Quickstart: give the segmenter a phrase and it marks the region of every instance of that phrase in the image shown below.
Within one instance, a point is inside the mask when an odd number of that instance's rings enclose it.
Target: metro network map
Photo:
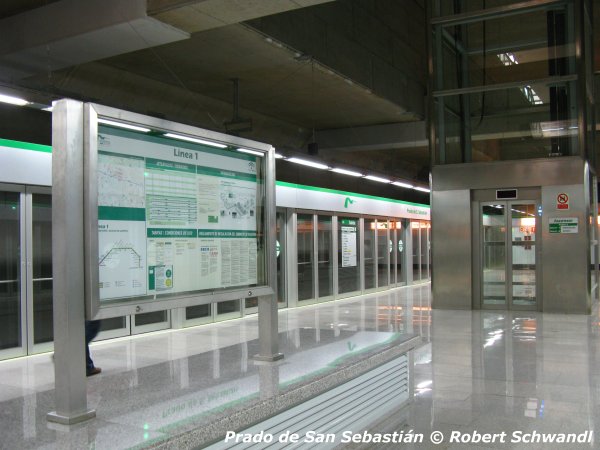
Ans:
[[[155,294],[187,292],[257,284],[257,157],[151,136],[101,126],[99,130],[97,175],[98,181],[99,281],[100,301]]]

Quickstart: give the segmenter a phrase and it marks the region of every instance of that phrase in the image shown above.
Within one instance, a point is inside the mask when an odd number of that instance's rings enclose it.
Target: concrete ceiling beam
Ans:
[[[2,80],[10,82],[34,75],[151,47],[165,44],[189,38],[189,34],[148,16],[146,12],[146,0],[87,0],[83,2],[79,0],[63,0],[0,20],[2,35],[0,42],[0,71]]]
[[[398,123],[318,131],[315,136],[319,146],[319,152],[327,153],[334,152],[350,152],[372,150],[381,150],[424,147],[428,146],[425,121],[415,121],[417,122]]]
[[[148,14],[166,23],[191,33],[204,31],[249,20],[330,2],[335,0],[148,0]]]

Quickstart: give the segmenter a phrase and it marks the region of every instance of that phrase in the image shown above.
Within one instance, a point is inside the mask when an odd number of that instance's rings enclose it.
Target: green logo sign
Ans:
[[[349,197],[346,197],[344,205],[345,208],[348,208],[350,204],[351,205],[355,203],[356,202]]]
[[[404,241],[400,240],[398,242],[398,250],[401,254],[403,251],[403,242]]]
[[[280,243],[277,239],[276,242],[276,257],[279,257],[280,255],[281,248]]]

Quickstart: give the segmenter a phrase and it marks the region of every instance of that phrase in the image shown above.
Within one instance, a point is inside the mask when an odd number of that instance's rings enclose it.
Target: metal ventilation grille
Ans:
[[[269,443],[236,443],[230,440],[226,443],[221,441],[207,448],[212,450],[223,449],[276,449],[289,447],[306,449],[317,447],[321,449],[339,446],[342,431],[358,433],[390,411],[399,407],[409,399],[409,369],[407,356],[403,355],[329,391],[266,420],[241,432],[245,434],[257,434],[261,432],[273,435],[273,441]],[[303,442],[307,431],[335,434],[337,438],[335,443],[311,443]],[[279,443],[278,436],[287,431],[298,434],[300,438],[298,443]]]

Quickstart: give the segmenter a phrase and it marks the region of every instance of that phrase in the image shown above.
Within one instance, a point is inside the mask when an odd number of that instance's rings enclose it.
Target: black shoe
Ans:
[[[98,374],[102,372],[101,368],[97,367],[92,368],[94,369],[87,370],[86,376],[88,377],[93,376]]]

